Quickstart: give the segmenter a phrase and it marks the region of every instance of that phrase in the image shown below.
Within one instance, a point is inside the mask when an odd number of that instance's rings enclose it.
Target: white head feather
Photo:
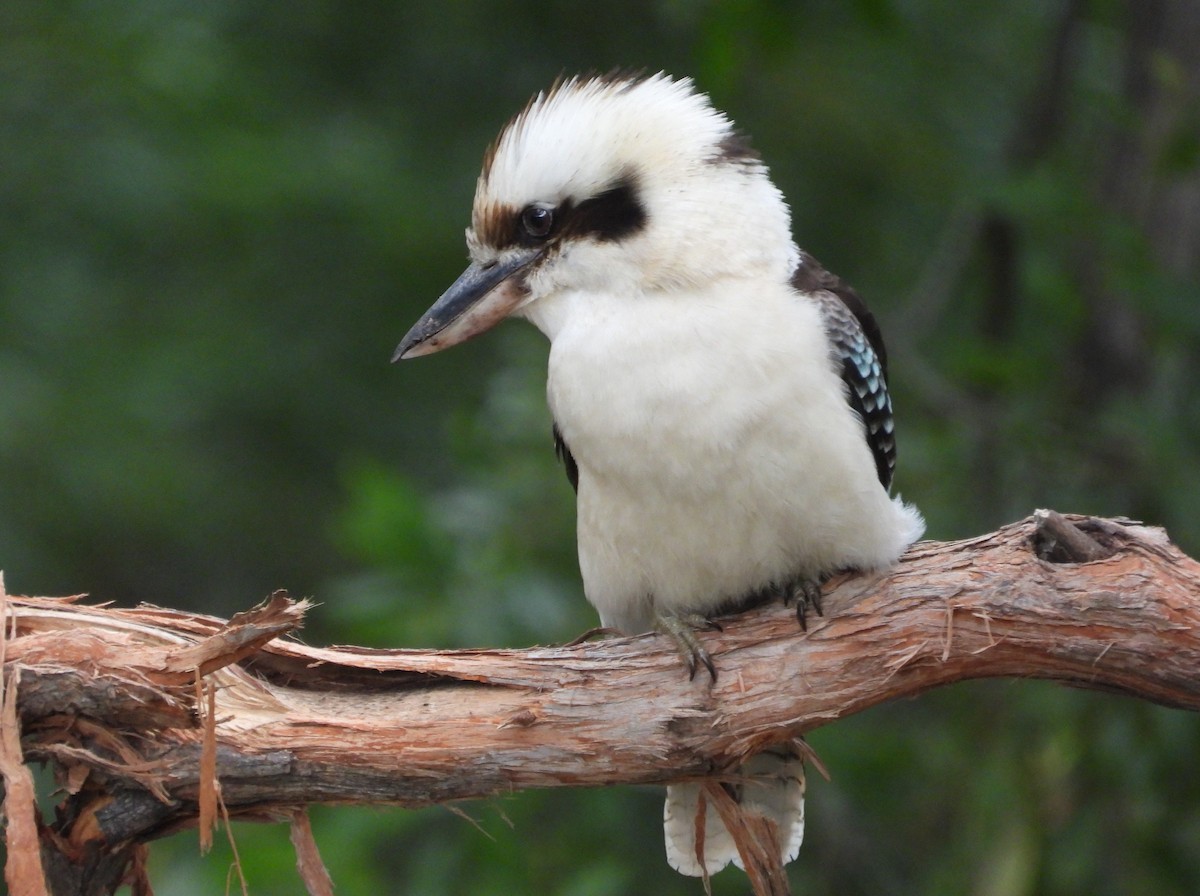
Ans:
[[[625,183],[644,215],[641,225],[615,239],[591,232],[567,236],[528,272],[526,306],[561,290],[652,291],[707,284],[726,276],[744,277],[749,270],[785,282],[797,263],[786,202],[768,178],[767,170],[729,120],[688,80],[659,75],[571,78],[536,96],[502,131],[487,156],[477,187],[468,241],[473,260],[485,263],[501,253],[522,209],[537,203],[552,208],[579,205]]]

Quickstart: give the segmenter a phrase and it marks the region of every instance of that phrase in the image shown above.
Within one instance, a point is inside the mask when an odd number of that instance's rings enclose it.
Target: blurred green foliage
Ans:
[[[478,160],[500,124],[559,73],[623,66],[690,74],[752,135],[793,207],[797,241],[858,287],[878,313],[889,341],[900,428],[899,489],[927,513],[932,538],[965,537],[1028,514],[1035,506],[1136,517],[1164,525],[1187,551],[1200,551],[1200,301],[1196,197],[1200,190],[1200,36],[1190,0],[975,4],[930,0],[549,3],[221,2],[8,0],[0,9],[0,558],[10,591],[154,602],[228,615],[280,587],[318,599],[306,638],[384,646],[520,645],[568,639],[595,622],[576,581],[572,495],[553,459],[543,398],[545,346],[533,329],[513,324],[454,352],[392,369],[386,359],[407,327],[458,273]],[[863,714],[812,734],[834,780],[810,783],[807,841],[792,872],[797,893],[1162,894],[1200,892],[1200,726],[1191,715],[1025,681],[967,684]],[[341,894],[700,894],[700,883],[675,876],[663,862],[657,789],[521,793],[463,807],[478,826],[447,810],[313,809],[317,839]],[[154,846],[152,875],[159,896],[224,892],[229,850],[198,858],[193,833]],[[285,829],[238,824],[234,830],[252,894],[300,892]],[[738,871],[714,880],[716,894],[746,892]]]

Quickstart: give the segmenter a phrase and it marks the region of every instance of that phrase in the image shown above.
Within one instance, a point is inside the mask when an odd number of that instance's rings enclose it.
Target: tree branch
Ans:
[[[164,609],[96,607],[68,599],[7,597],[4,657],[8,688],[16,688],[24,758],[52,762],[69,794],[54,825],[42,828],[41,844],[74,868],[78,893],[107,893],[115,872],[87,879],[81,864],[129,875],[139,843],[197,821],[202,792],[215,783],[200,773],[205,733],[215,744],[219,797],[232,817],[286,821],[308,802],[387,803],[416,806],[538,787],[669,782],[721,773],[761,749],[880,703],[957,681],[998,676],[1037,677],[1195,710],[1200,701],[1200,565],[1171,545],[1163,531],[1124,521],[1039,515],[971,540],[919,543],[887,574],[841,576],[827,587],[824,612],[802,633],[792,611],[776,606],[750,612],[703,636],[720,674],[687,680],[672,644],[652,634],[556,648],[445,651],[310,647],[276,636],[299,626],[308,604],[277,595],[254,611],[224,620]],[[197,703],[215,694],[215,718]],[[128,850],[125,866],[113,860],[120,849]]]

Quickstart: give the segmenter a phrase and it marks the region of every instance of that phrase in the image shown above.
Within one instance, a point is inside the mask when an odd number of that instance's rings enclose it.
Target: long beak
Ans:
[[[515,309],[526,295],[524,288],[515,276],[542,255],[541,248],[517,252],[486,264],[472,263],[408,332],[398,346],[392,358],[392,362],[430,354],[462,342],[491,328]]]

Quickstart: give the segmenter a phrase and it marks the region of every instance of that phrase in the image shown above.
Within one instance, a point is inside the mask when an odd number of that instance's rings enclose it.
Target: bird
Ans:
[[[392,361],[424,356],[466,341],[512,316],[530,321],[548,338],[547,393],[555,449],[576,492],[578,559],[585,594],[605,627],[629,634],[657,631],[673,639],[693,678],[701,668],[715,681],[719,672],[700,635],[717,616],[777,597],[794,602],[804,627],[808,608],[820,612],[820,586],[833,572],[888,569],[925,530],[920,511],[890,492],[896,459],[895,427],[881,330],[860,296],[793,242],[790,208],[749,139],[687,76],[616,71],[559,78],[508,121],[485,153],[466,234],[469,266],[399,342]],[[740,768],[743,785],[727,790],[774,822],[780,863],[795,859],[803,834],[803,758],[794,741],[752,756]],[[730,833],[695,781],[670,785],[664,815],[668,862],[684,874],[705,877],[742,858]]]

